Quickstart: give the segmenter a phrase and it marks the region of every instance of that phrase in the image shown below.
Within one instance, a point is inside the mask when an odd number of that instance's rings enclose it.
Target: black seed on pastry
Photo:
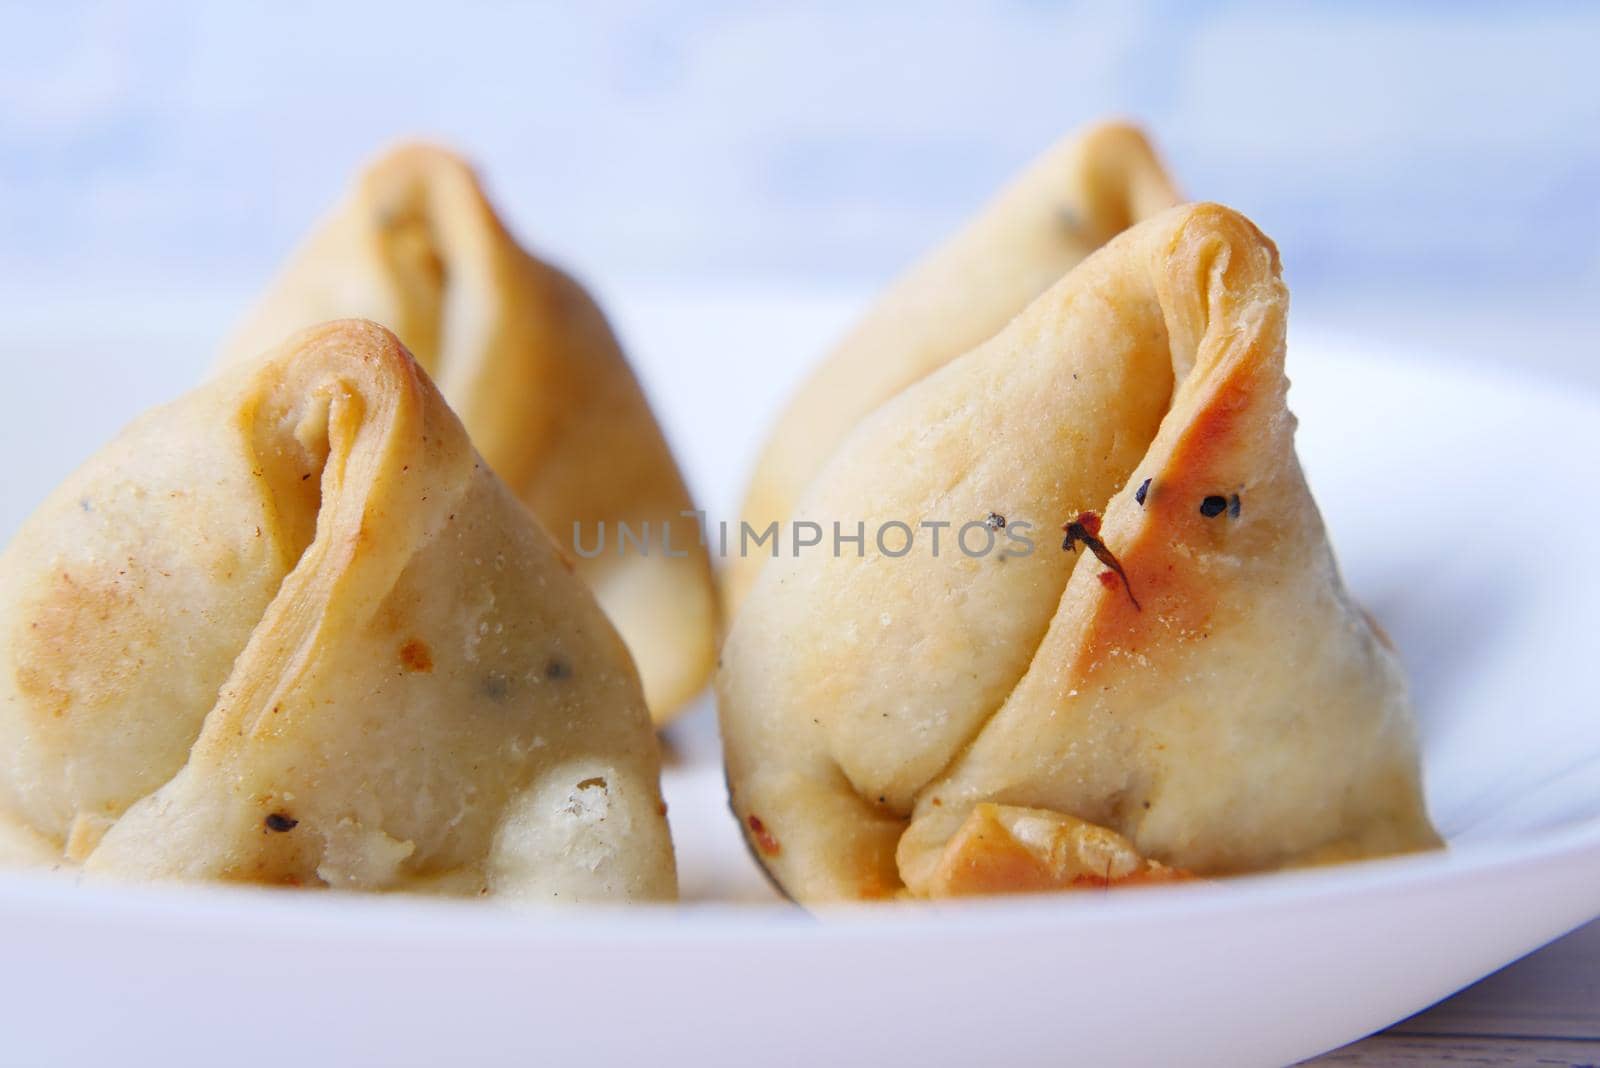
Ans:
[[[271,831],[278,833],[284,833],[292,830],[297,827],[299,821],[282,812],[275,812],[265,818],[265,826]]]
[[[486,696],[495,701],[502,701],[509,695],[510,687],[510,679],[505,675],[498,673],[490,673],[483,678],[481,686],[482,691]]]
[[[1202,515],[1208,518],[1215,518],[1228,509],[1228,502],[1226,498],[1220,495],[1212,495],[1206,497],[1201,504],[1199,510]]]
[[[1237,493],[1230,496],[1228,504],[1228,513],[1231,519],[1240,517],[1242,506],[1240,497]]]
[[[1135,493],[1135,500],[1141,506],[1145,505],[1146,498],[1153,479],[1147,478],[1140,484]]]
[[[545,669],[546,678],[553,680],[562,680],[572,676],[572,667],[563,659],[559,657],[552,657],[548,662]]]
[[[992,530],[1001,529],[1005,528],[1007,522],[1006,517],[996,512],[990,511],[984,522]]]

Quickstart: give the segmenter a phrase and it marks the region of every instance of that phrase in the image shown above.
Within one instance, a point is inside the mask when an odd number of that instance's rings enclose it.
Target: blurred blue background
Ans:
[[[1038,151],[1084,120],[1115,113],[1146,122],[1190,196],[1224,201],[1249,213],[1282,246],[1298,314],[1433,347],[1542,366],[1599,383],[1600,193],[1600,6],[1522,3],[1284,5],[1245,3],[1086,5],[1029,2],[866,4],[296,4],[66,2],[8,5],[0,17],[0,316],[46,331],[64,306],[115,319],[120,305],[235,308],[253,294],[365,159],[399,137],[436,137],[472,155],[522,237],[601,286],[823,288],[866,294],[954,227]]]

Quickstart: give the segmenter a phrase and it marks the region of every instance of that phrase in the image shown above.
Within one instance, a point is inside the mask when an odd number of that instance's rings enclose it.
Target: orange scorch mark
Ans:
[[[764,856],[775,857],[781,853],[781,844],[758,816],[752,814],[748,818],[747,822],[757,848]]]
[[[142,589],[137,578],[127,577],[134,564],[130,561],[126,568],[74,574],[63,569],[55,574],[41,600],[24,609],[27,626],[18,630],[13,656],[18,693],[38,712],[55,719],[65,718],[75,709],[102,707],[127,691],[146,662],[142,650],[155,646],[158,632],[135,595]],[[86,635],[94,638],[93,655],[84,646]]]
[[[897,885],[889,885],[876,876],[869,876],[860,883],[857,888],[857,896],[860,901],[883,901],[897,897],[902,889]]]
[[[1243,452],[1259,445],[1251,440],[1260,433],[1259,404],[1273,396],[1270,384],[1259,381],[1248,363],[1218,385],[1175,446],[1167,464],[1153,477],[1161,492],[1150,496],[1144,507],[1146,515],[1133,542],[1121,551],[1120,560],[1147,611],[1137,612],[1125,597],[1106,597],[1098,607],[1087,640],[1083,644],[1073,672],[1082,679],[1096,666],[1115,662],[1108,655],[1112,650],[1148,651],[1154,644],[1208,632],[1218,598],[1214,587],[1194,570],[1192,547],[1206,544],[1224,529],[1198,511],[1204,497],[1229,489],[1239,480],[1238,459]],[[1103,573],[1099,579],[1109,590],[1120,584]]]
[[[401,662],[408,671],[422,673],[430,673],[433,669],[433,663],[431,651],[428,645],[420,639],[412,638],[402,645],[399,653]]]

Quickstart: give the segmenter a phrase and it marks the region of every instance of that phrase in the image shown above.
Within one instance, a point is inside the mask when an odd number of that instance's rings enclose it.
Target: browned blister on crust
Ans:
[[[29,521],[0,562],[0,837],[45,845],[24,860],[53,856],[98,876],[488,894],[556,901],[670,898],[676,880],[658,786],[659,755],[634,667],[588,590],[564,567],[552,542],[478,456],[436,388],[389,331],[353,320],[320,326],[138,421],[70,478]]]
[[[814,554],[775,562],[763,572],[725,647],[719,691],[735,807],[756,806],[785,849],[765,864],[800,901],[847,900],[886,878],[913,896],[1039,886],[1027,849],[970,833],[978,806],[990,804],[1087,823],[1116,836],[1138,862],[1210,876],[1437,846],[1422,803],[1414,725],[1397,659],[1346,593],[1295,455],[1283,365],[1287,299],[1274,246],[1242,216],[1213,204],[1175,208],[1114,238],[992,340],[897,396],[854,431],[810,488],[797,513],[807,519],[961,523],[1003,514],[1007,533],[1031,523],[1032,552],[934,555],[925,536],[908,556]]]
[[[360,315],[392,328],[433,378],[495,472],[548,529],[607,612],[636,658],[655,719],[666,721],[703,688],[713,667],[718,621],[709,557],[695,519],[693,501],[650,406],[601,310],[576,280],[523,250],[502,224],[468,165],[441,149],[415,145],[393,151],[362,172],[346,200],[301,248],[226,349],[226,363],[254,360],[296,330],[327,320]],[[648,524],[651,551],[619,553],[619,523],[641,533]],[[591,556],[605,524],[606,552]]]

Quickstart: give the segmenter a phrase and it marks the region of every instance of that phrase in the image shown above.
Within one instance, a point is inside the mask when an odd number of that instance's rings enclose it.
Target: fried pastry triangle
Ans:
[[[767,565],[726,641],[719,690],[732,800],[754,849],[784,888],[803,903],[1007,887],[1007,865],[1038,890],[1039,872],[1059,871],[1068,886],[1083,870],[1054,856],[1078,841],[1075,820],[1114,832],[1134,852],[1116,865],[1136,872],[1135,860],[1208,877],[1437,846],[1423,803],[1412,715],[1397,658],[1346,591],[1294,450],[1284,365],[1287,300],[1275,248],[1246,218],[1202,203],[1173,209],[1126,231],[1074,270],[996,337],[896,396],[851,433],[803,498],[798,517],[821,525],[867,523],[866,550],[792,555]],[[897,521],[917,535],[909,552],[899,530],[880,542],[872,532]],[[949,523],[935,553],[928,523]]]
[[[121,877],[482,893],[551,901],[661,899],[675,895],[674,864],[658,786],[659,753],[632,661],[598,606],[541,529],[478,456],[439,393],[390,332],[368,322],[336,322],[312,329],[172,404],[146,414],[78,471],[38,510],[0,560],[0,813],[11,838],[46,842],[88,871]]]

